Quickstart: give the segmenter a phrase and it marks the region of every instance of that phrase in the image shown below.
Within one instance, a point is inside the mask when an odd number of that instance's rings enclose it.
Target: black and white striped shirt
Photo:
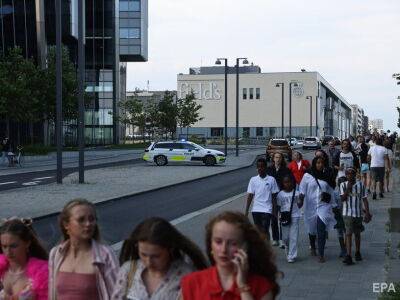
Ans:
[[[365,187],[361,181],[357,181],[352,188],[352,192],[347,195],[347,201],[343,201],[343,216],[358,217],[362,217],[363,198],[367,198],[366,190]],[[344,195],[348,185],[348,181],[341,183],[340,188],[340,195]]]

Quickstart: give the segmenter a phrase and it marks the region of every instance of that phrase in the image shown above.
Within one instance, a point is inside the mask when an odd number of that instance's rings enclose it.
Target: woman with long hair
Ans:
[[[36,300],[47,300],[48,294],[48,262],[47,264],[48,255],[46,251],[39,241],[32,227],[32,219],[20,219],[15,217],[4,221],[0,228],[0,299],[9,300],[17,299]]]
[[[182,276],[190,273],[195,270],[200,270],[206,268],[206,260],[199,248],[167,221],[161,218],[155,217],[146,220],[139,224],[133,231],[129,238],[124,241],[120,256],[120,262],[122,266],[118,275],[118,279],[113,294],[112,299],[134,299],[173,300],[177,299],[180,293],[180,283]],[[184,257],[190,259],[191,264],[185,261]]]
[[[278,272],[274,260],[271,247],[264,240],[255,226],[251,224],[247,217],[241,213],[226,211],[211,219],[206,226],[206,251],[212,265],[210,268],[187,275],[182,280],[182,300],[216,300],[220,299],[245,300],[274,300],[280,289],[277,280]]]
[[[323,157],[317,156],[312,161],[311,170],[305,174],[300,184],[300,197],[304,202],[304,221],[309,235],[311,254],[312,256],[316,256],[316,250],[315,241],[318,236],[318,246],[319,262],[325,262],[324,251],[327,231],[332,228],[336,223],[332,209],[336,205],[334,201],[334,191],[328,182],[331,180],[324,171],[326,161]]]
[[[60,214],[59,219],[59,224],[63,237],[63,242],[51,250],[49,262],[49,299],[54,300],[70,299],[79,300],[89,299],[94,300],[98,299],[105,300],[110,299],[114,286],[119,268],[118,262],[112,249],[104,244],[100,243],[100,236],[95,208],[92,203],[84,199],[74,199],[67,203]]]

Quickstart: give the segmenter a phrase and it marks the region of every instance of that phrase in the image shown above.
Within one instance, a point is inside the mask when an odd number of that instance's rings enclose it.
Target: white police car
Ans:
[[[168,162],[201,162],[208,166],[224,163],[226,159],[225,155],[223,152],[215,150],[203,148],[204,147],[188,141],[164,141],[162,142],[152,142],[150,146],[145,151],[143,159],[148,162],[155,162],[158,166],[162,166],[168,164]]]

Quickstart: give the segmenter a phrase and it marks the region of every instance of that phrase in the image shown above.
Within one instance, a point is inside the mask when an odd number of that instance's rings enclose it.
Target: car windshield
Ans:
[[[203,147],[199,145],[194,143],[189,143],[196,148],[201,149],[205,149]]]
[[[315,142],[316,140],[316,138],[306,138],[305,141],[311,141]]]
[[[274,146],[287,146],[288,144],[289,143],[285,140],[272,140],[270,144]]]

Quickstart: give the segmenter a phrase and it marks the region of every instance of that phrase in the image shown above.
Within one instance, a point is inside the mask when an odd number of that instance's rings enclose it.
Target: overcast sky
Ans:
[[[145,63],[128,63],[127,90],[132,90],[136,87],[143,89],[147,87],[147,80],[150,80],[150,90],[175,90],[177,85],[177,73],[188,73],[188,68],[193,67],[213,65],[216,57],[228,57],[233,67],[235,57],[248,57],[249,61],[260,66],[263,72],[299,71],[302,67],[309,71],[317,71],[344,97],[350,102],[361,106],[370,119],[383,118],[385,129],[396,130],[397,118],[396,104],[400,89],[392,78],[392,73],[400,73],[400,0],[219,0],[149,0],[149,60]]]

